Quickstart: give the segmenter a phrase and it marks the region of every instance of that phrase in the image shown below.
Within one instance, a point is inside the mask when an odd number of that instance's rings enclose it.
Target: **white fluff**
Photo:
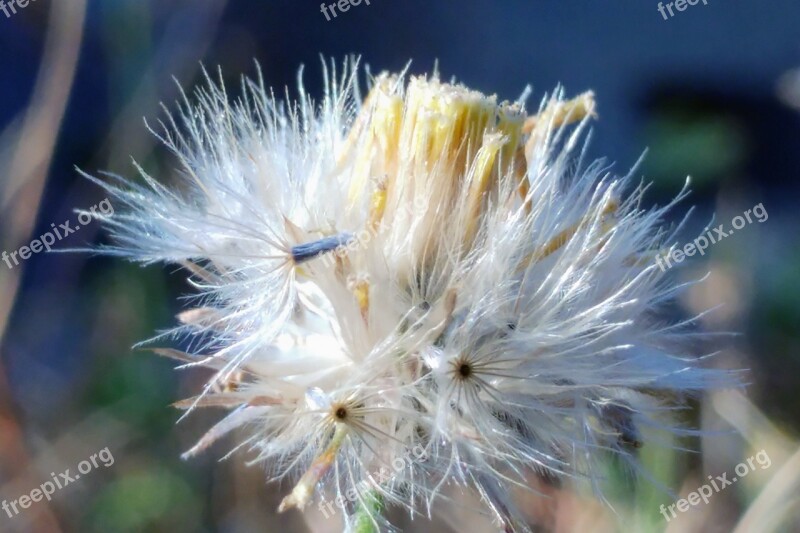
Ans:
[[[192,354],[162,349],[164,354],[219,371],[203,392],[181,406],[223,406],[233,410],[187,455],[192,455],[232,429],[247,425],[247,445],[268,466],[271,478],[293,477],[296,483],[281,508],[303,507],[316,492],[365,498],[369,476],[421,445],[427,460],[408,461],[378,486],[385,502],[425,514],[444,488],[455,483],[475,487],[502,529],[527,529],[510,497],[510,488],[525,486],[532,471],[547,477],[597,478],[596,463],[612,453],[635,463],[631,449],[641,444],[643,426],[667,427],[660,413],[692,393],[735,381],[724,372],[701,368],[698,360],[685,356],[680,337],[686,326],[660,324],[657,309],[675,292],[652,258],[670,236],[658,226],[667,208],[641,209],[642,186],[627,191],[627,178],[615,178],[603,163],[584,164],[582,134],[594,110],[591,93],[567,102],[559,90],[530,117],[523,108],[437,79],[384,74],[370,81],[371,90],[362,104],[353,65],[340,76],[329,75],[324,97],[318,105],[301,90],[295,101],[279,102],[262,82],[244,81],[242,98],[232,105],[222,86],[211,82],[183,104],[178,122],[169,121],[160,136],[181,162],[181,183],[170,189],[140,171],[147,183],[140,186],[120,179],[105,185],[117,198],[117,214],[108,220],[117,244],[107,251],[147,263],[160,262],[187,266],[199,293],[197,307],[182,314],[180,332],[191,336]],[[346,246],[299,262],[296,247],[341,235]]]

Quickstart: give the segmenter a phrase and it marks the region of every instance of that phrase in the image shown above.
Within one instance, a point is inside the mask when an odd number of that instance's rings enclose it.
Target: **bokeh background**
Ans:
[[[709,278],[687,289],[674,304],[676,318],[720,306],[703,320],[705,329],[740,334],[719,338],[716,365],[747,369],[747,390],[720,392],[697,401],[684,420],[708,431],[707,436],[668,443],[691,452],[647,446],[640,453],[653,478],[683,496],[763,449],[772,461],[668,524],[658,511],[674,499],[646,479],[636,480],[609,464],[607,495],[614,509],[582,494],[554,491],[546,501],[520,495],[532,525],[554,531],[800,531],[800,163],[800,4],[795,0],[708,0],[664,20],[654,0],[603,2],[587,0],[371,0],[327,21],[316,0],[38,0],[8,17],[0,15],[0,248],[9,252],[104,199],[104,192],[77,174],[75,165],[92,173],[103,170],[134,176],[131,158],[167,181],[176,165],[143,126],[143,116],[154,122],[179,96],[178,85],[189,88],[202,80],[201,65],[220,68],[234,95],[241,74],[254,75],[257,60],[269,86],[294,86],[299,64],[304,64],[308,91],[319,94],[321,57],[341,59],[355,53],[375,71],[401,69],[412,59],[411,72],[422,73],[438,65],[442,74],[504,99],[515,99],[529,83],[534,90],[531,106],[560,82],[571,95],[593,88],[600,107],[589,153],[609,158],[623,174],[649,149],[637,175],[654,183],[647,201],[662,204],[677,193],[689,174],[694,194],[673,213],[677,222],[693,204],[697,208],[682,235],[688,243],[713,219],[720,224],[761,202],[768,214],[670,273],[681,280]],[[173,363],[131,345],[172,325],[188,290],[181,272],[157,267],[143,268],[89,254],[39,253],[12,270],[0,262],[0,499],[13,500],[106,447],[115,459],[11,518],[0,510],[0,531],[172,532],[341,531],[340,522],[315,513],[274,513],[287,487],[265,484],[261,466],[245,467],[246,453],[218,462],[235,443],[235,436],[188,463],[179,458],[216,418],[217,413],[199,413],[176,425],[180,413],[169,405],[195,392],[207,375],[173,371]],[[494,531],[465,495],[462,508],[449,509],[432,522],[397,518],[404,531]],[[61,250],[100,243],[106,238],[96,223],[55,244]]]

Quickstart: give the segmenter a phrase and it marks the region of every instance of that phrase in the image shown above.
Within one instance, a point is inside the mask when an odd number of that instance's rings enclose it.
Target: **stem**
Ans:
[[[283,499],[278,508],[278,512],[282,513],[289,509],[296,507],[302,510],[311,498],[315,490],[315,486],[326,472],[331,468],[342,445],[347,432],[347,426],[343,424],[336,424],[333,437],[326,450],[314,460],[311,466],[301,478],[290,494]]]
[[[379,533],[379,529],[375,526],[376,517],[383,513],[384,503],[382,496],[373,489],[365,494],[363,500],[358,505],[353,516],[353,522],[352,533]]]

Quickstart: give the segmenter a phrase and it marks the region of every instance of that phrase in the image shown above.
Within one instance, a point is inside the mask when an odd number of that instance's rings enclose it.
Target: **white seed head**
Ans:
[[[658,307],[675,292],[652,259],[669,235],[659,228],[665,208],[642,209],[643,186],[631,188],[600,162],[583,163],[583,133],[595,110],[591,92],[566,101],[559,89],[529,116],[523,102],[507,103],[438,78],[383,74],[373,79],[362,103],[354,65],[328,77],[323,99],[317,104],[301,90],[295,101],[280,102],[262,84],[245,80],[241,98],[232,104],[221,85],[212,82],[185,101],[178,120],[168,122],[160,137],[181,161],[180,185],[169,189],[143,172],[144,186],[121,181],[105,185],[128,210],[108,221],[118,243],[109,251],[147,263],[173,263],[186,267],[198,292],[196,308],[182,313],[176,333],[188,334],[193,353],[162,349],[161,353],[218,371],[203,392],[179,407],[224,406],[232,411],[186,454],[191,456],[235,428],[246,427],[245,446],[267,465],[271,478],[293,477],[296,483],[280,508],[304,507],[316,493],[360,502],[379,492],[385,502],[425,514],[447,486],[459,484],[475,488],[503,529],[525,530],[524,521],[513,505],[510,489],[527,486],[530,475],[595,479],[602,455],[616,454],[635,465],[632,449],[642,444],[644,427],[665,427],[660,414],[687,395],[734,381],[729,374],[701,367],[698,360],[686,356],[679,325],[663,325]]]

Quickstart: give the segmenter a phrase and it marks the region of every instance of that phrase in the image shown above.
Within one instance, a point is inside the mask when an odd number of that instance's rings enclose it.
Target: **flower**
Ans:
[[[278,101],[262,82],[244,81],[242,98],[231,104],[222,85],[209,81],[158,136],[181,162],[181,187],[166,187],[141,170],[144,186],[117,179],[104,185],[128,210],[107,221],[117,240],[108,252],[141,261],[184,265],[198,291],[195,307],[182,313],[175,334],[188,334],[193,350],[160,349],[158,353],[217,371],[200,395],[178,403],[181,408],[220,406],[231,410],[186,456],[194,455],[231,430],[247,428],[243,444],[268,466],[271,479],[299,476],[279,510],[306,506],[316,492],[366,505],[377,525],[374,498],[426,515],[447,485],[460,484],[475,488],[502,529],[525,530],[525,521],[512,502],[511,488],[527,485],[528,474],[597,480],[597,462],[612,453],[636,466],[633,450],[643,444],[646,426],[664,428],[661,413],[693,393],[736,382],[730,374],[702,367],[700,360],[686,356],[681,334],[686,324],[660,325],[659,308],[675,291],[652,258],[670,235],[659,226],[668,207],[642,209],[643,185],[627,190],[628,177],[616,178],[602,162],[584,164],[582,135],[595,112],[592,92],[567,100],[559,89],[530,116],[521,101],[509,104],[434,76],[378,75],[362,103],[355,65],[327,75],[324,97],[318,105],[301,88],[297,100]],[[424,460],[406,460],[384,480],[371,475],[414,449],[424,450]]]

